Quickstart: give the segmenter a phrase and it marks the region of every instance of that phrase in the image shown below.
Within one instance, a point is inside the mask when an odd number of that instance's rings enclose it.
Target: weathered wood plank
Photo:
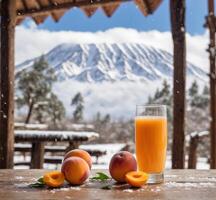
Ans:
[[[14,121],[14,38],[16,18],[16,6],[14,0],[2,0],[1,3],[2,8],[1,25],[1,37],[0,41],[1,45],[0,50],[0,148],[0,168],[13,168],[13,153],[14,135],[13,131]]]
[[[86,185],[73,187],[67,186],[63,189],[34,189],[28,188],[27,184],[34,182],[37,178],[42,176],[48,170],[0,170],[0,199],[8,200],[9,199],[20,199],[24,200],[29,199],[41,199],[45,200],[66,199],[72,199],[93,200],[100,199],[107,200],[114,199],[112,200],[127,199],[145,199],[149,200],[154,199],[160,200],[171,199],[180,200],[184,199],[197,200],[211,200],[215,199],[216,193],[216,170],[206,171],[208,170],[176,170],[166,171],[165,176],[165,183],[157,185],[147,185],[140,189],[132,189],[127,185],[117,185],[111,190],[104,190],[100,189],[103,183],[86,183]],[[92,170],[92,174],[95,174],[96,170]],[[97,171],[103,171],[102,169]]]
[[[176,169],[180,169],[184,168],[184,163],[185,158],[184,153],[185,129],[185,88],[186,80],[185,82],[186,72],[185,74],[186,68],[186,51],[185,28],[185,0],[170,0],[171,22],[172,33],[174,49],[174,65],[173,88],[173,98],[174,102],[173,117],[173,135],[172,158],[172,168]]]
[[[210,165],[212,169],[216,169],[216,64],[215,59],[216,55],[215,54],[216,50],[215,41],[216,43],[215,36],[216,30],[214,8],[214,0],[208,0],[208,7],[209,17],[208,15],[209,24],[208,24],[210,36],[209,52],[210,68],[210,77],[209,75],[210,81],[210,107],[211,119],[210,128],[211,146],[211,160]]]

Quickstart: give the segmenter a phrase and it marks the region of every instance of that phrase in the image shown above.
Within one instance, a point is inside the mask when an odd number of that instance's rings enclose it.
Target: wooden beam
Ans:
[[[0,52],[0,169],[9,168],[13,168],[13,156],[14,134],[14,44],[16,16],[16,6],[14,0],[2,0],[1,3],[2,8],[1,23],[1,30],[0,45],[1,43]]]
[[[211,169],[216,169],[216,67],[215,56],[216,48],[215,41],[216,43],[215,36],[216,30],[214,8],[214,0],[208,0],[208,8],[209,16],[207,17],[210,36],[209,52],[210,70],[210,77],[209,75],[210,81],[210,112],[211,114],[210,131],[211,144],[210,155],[211,155],[210,164]]]
[[[113,0],[104,0],[100,1],[96,0],[88,0],[86,1],[74,1],[58,4],[52,4],[48,6],[43,7],[39,9],[20,10],[17,11],[17,16],[18,18],[22,18],[27,16],[31,16],[33,17],[39,15],[50,14],[50,12],[61,10],[69,9],[75,7],[81,7],[81,8],[93,6],[99,6],[108,5],[113,3]],[[116,3],[120,2],[124,2],[133,1],[131,0],[115,0]]]
[[[186,51],[185,28],[185,0],[170,0],[171,24],[173,42],[174,50],[174,66],[173,89],[174,104],[173,119],[173,129],[172,164],[172,168],[177,169],[184,169],[185,157],[184,151],[185,133],[185,88],[186,80],[185,82],[186,72],[185,74],[186,68]]]

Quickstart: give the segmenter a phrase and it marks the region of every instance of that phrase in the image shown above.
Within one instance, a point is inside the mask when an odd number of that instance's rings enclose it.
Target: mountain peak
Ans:
[[[146,82],[172,78],[173,70],[173,56],[169,53],[163,50],[147,46],[145,44],[131,43],[113,43],[109,44],[105,43],[97,44],[87,44],[63,43],[54,48],[45,55],[45,58],[49,64],[53,67],[60,80],[72,79],[83,82],[97,82],[110,81],[110,82],[122,80],[133,81],[139,81]],[[205,72],[197,66],[187,62],[187,75],[192,76],[204,80],[207,78]],[[27,61],[17,66],[17,72],[32,66],[32,64],[39,58],[35,58]]]

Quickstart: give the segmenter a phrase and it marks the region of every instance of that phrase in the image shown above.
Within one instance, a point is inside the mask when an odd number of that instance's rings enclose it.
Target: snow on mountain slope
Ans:
[[[173,63],[173,58],[171,54],[165,51],[144,45],[145,44],[127,43],[121,44],[62,44],[57,46],[46,54],[45,58],[54,69],[60,80],[66,80],[68,79],[83,82],[89,82],[94,83],[107,81],[109,82],[113,82],[121,80],[148,82],[172,78],[173,68],[172,61]],[[190,63],[187,63],[187,75],[196,78],[203,80],[207,80],[206,72],[200,68]],[[16,68],[17,71],[31,67],[34,61],[39,58],[34,58],[18,65]]]

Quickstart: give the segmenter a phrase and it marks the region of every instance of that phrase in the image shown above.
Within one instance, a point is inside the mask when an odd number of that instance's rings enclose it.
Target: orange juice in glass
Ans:
[[[163,182],[164,178],[163,172],[164,172],[166,156],[167,142],[167,125],[166,106],[162,105],[149,105],[145,106],[136,106],[135,131],[136,155],[139,170],[145,172],[149,174],[149,178],[148,183],[159,183]]]

